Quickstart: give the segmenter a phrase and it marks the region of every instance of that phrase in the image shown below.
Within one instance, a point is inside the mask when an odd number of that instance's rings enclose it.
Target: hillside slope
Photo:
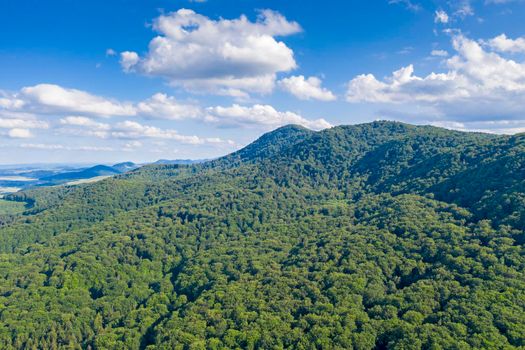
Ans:
[[[33,190],[9,198],[31,203],[31,208],[0,228],[0,326],[0,348],[191,349],[507,349],[525,347],[525,267],[523,135],[503,136],[458,132],[384,121],[315,132],[292,125],[267,134],[241,151],[213,161],[194,165],[150,165],[97,183],[68,188]]]

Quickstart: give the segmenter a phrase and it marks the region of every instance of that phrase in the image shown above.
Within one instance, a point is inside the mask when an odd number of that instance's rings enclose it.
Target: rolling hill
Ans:
[[[336,127],[317,132],[291,125],[270,132],[240,151],[202,164],[152,164],[94,183],[80,186],[36,189],[7,196],[9,200],[28,203],[24,213],[11,215],[0,228],[0,348],[171,349],[517,349],[525,347],[525,135],[504,136],[462,132],[391,122]]]
[[[46,177],[41,178],[40,180],[46,182],[54,182],[52,183],[67,181],[92,178],[100,176],[109,176],[113,175],[120,174],[122,171],[113,167],[102,165],[97,165],[83,170],[70,172],[66,172]]]

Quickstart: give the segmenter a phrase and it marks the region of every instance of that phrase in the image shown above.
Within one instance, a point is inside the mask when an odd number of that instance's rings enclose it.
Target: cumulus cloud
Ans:
[[[33,133],[29,129],[47,129],[49,126],[47,122],[38,119],[33,115],[19,112],[15,111],[16,112],[5,111],[0,108],[0,129],[10,129],[6,132],[1,132],[0,135],[5,135],[11,138],[28,138],[33,137]]]
[[[0,119],[10,113],[10,118],[20,119],[23,112],[27,115],[46,114],[67,116],[73,114],[85,117],[141,117],[177,120],[188,119],[194,119],[202,116],[202,109],[195,104],[178,102],[174,97],[159,93],[155,94],[151,97],[137,103],[123,102],[117,100],[95,95],[85,91],[67,88],[51,84],[40,84],[35,86],[25,87],[15,94],[9,94],[0,91]]]
[[[189,104],[181,104],[172,97],[162,94],[155,94],[150,98],[135,104],[122,102],[94,95],[84,91],[65,88],[57,85],[47,84],[40,84],[35,86],[23,88],[20,92],[10,95],[3,93],[0,103],[0,128],[8,128],[7,136],[15,138],[25,138],[33,136],[28,129],[39,128],[48,128],[49,123],[36,119],[20,118],[24,113],[31,112],[49,115],[62,114],[57,131],[63,134],[107,138],[163,138],[190,144],[223,143],[229,142],[218,139],[181,135],[173,130],[164,130],[151,126],[144,126],[136,122],[129,121],[112,125],[94,120],[92,117],[111,117],[109,116],[156,118],[177,120],[182,119],[193,119],[203,115],[200,107]],[[78,115],[66,115],[70,113],[78,113]]]
[[[103,138],[107,138],[111,129],[111,125],[107,123],[101,123],[94,120],[90,118],[81,116],[68,116],[59,120],[62,127],[57,130],[61,133],[67,135],[90,136]]]
[[[137,104],[137,114],[147,117],[151,117],[174,120],[191,119],[196,119],[202,116],[202,111],[200,107],[192,104],[186,104],[178,102],[175,98],[161,93],[157,93],[150,98]]]
[[[0,91],[0,108],[4,109],[15,110],[21,109],[24,105],[26,103],[22,100],[13,96],[11,96],[4,92]]]
[[[301,124],[311,128],[318,129],[331,126],[323,119],[309,120],[291,112],[281,112],[268,105],[257,105],[250,107],[233,106],[204,108],[194,103],[185,103],[165,94],[158,93],[147,99],[136,103],[126,103],[94,95],[84,91],[64,88],[56,85],[43,84],[24,88],[20,92],[10,95],[4,94],[6,100],[4,104],[7,108],[0,107],[0,128],[48,128],[48,123],[37,119],[33,111],[43,117],[58,116],[59,131],[64,134],[93,136],[106,138],[115,135],[125,135],[114,131],[114,126],[108,123],[97,121],[101,117],[115,116],[120,117],[133,117],[139,119],[162,119],[175,121],[184,120],[194,120],[216,124],[223,123],[227,124],[259,126],[264,128],[291,123]],[[321,81],[314,77],[306,79],[301,76],[284,79],[280,84],[300,98],[308,99],[331,100],[336,98],[331,92],[321,87]],[[169,138],[174,132],[163,133],[151,128],[142,128],[143,134],[147,136],[157,135],[157,137]],[[181,140],[186,138],[172,137]]]
[[[7,134],[9,137],[14,138],[29,138],[33,137],[33,136],[30,130],[21,128],[14,128],[10,130],[9,130]]]
[[[130,103],[123,103],[98,96],[80,90],[65,88],[58,85],[50,84],[39,84],[37,85],[23,88],[20,93],[15,96],[15,99],[23,100],[23,107],[29,110],[41,113],[43,112],[50,113],[85,113],[100,116],[128,116],[136,114],[134,108]]]
[[[437,115],[453,117],[458,116],[473,118],[489,118],[504,115],[511,116],[515,118],[525,113],[525,107],[522,102],[525,98],[525,62],[518,62],[504,57],[496,52],[485,50],[481,44],[458,33],[451,39],[456,54],[444,62],[448,70],[442,73],[433,73],[422,77],[415,75],[413,65],[402,68],[383,80],[378,80],[373,74],[364,74],[356,77],[348,83],[347,102],[366,102],[396,104],[418,104],[432,107]]]
[[[204,137],[180,134],[177,130],[144,124],[143,120],[160,119],[171,121],[192,120],[220,127],[225,126],[255,127],[262,129],[268,129],[291,123],[303,125],[312,129],[323,129],[331,126],[325,119],[310,120],[290,111],[281,112],[269,105],[254,105],[250,107],[244,107],[237,104],[229,107],[220,106],[205,108],[193,102],[180,102],[172,96],[159,93],[139,102],[124,102],[95,95],[81,90],[66,88],[57,85],[39,84],[10,94],[0,91],[2,100],[0,108],[0,129],[7,129],[1,135],[13,137],[31,137],[33,129],[44,129],[51,128],[56,135],[72,137],[86,137],[106,139],[123,139],[129,141],[125,149],[133,149],[132,145],[137,145],[140,139],[159,139],[193,145],[235,145],[234,141],[213,137]],[[301,92],[304,98],[331,99],[333,95],[327,90],[322,88],[320,80],[302,78],[309,89]],[[109,117],[120,117],[116,121]]]
[[[505,34],[501,34],[485,43],[487,45],[492,49],[496,51],[506,53],[504,52],[513,53],[525,53],[525,38],[509,39]]]
[[[140,59],[137,53],[129,51],[125,51],[120,54],[120,63],[122,67],[125,72],[129,72],[132,71],[132,67],[136,65],[140,60]]]
[[[289,21],[279,13],[268,10],[261,11],[256,21],[252,22],[243,16],[237,19],[222,19],[214,20],[187,9],[182,9],[159,17],[154,21],[153,28],[160,34],[149,42],[148,52],[142,57],[132,51],[121,52],[121,65],[125,71],[136,71],[147,75],[164,77],[173,85],[183,87],[191,91],[203,91],[240,97],[245,97],[247,93],[268,93],[274,88],[276,73],[289,71],[297,67],[293,52],[284,42],[277,40],[276,36],[286,36],[302,31],[298,23]]]
[[[325,119],[309,120],[295,113],[287,111],[283,112],[278,111],[273,107],[269,105],[263,105],[257,104],[250,107],[235,104],[229,107],[224,107],[220,106],[207,108],[208,120],[226,125],[255,126],[261,126],[267,128],[272,128],[288,124],[298,124],[316,130],[332,127]]]
[[[320,79],[316,77],[310,77],[306,79],[303,75],[298,76],[294,76],[282,79],[278,82],[282,89],[292,94],[298,98],[304,100],[308,100],[312,99],[324,101],[331,101],[336,100],[336,96],[329,90],[322,87],[322,83]]]

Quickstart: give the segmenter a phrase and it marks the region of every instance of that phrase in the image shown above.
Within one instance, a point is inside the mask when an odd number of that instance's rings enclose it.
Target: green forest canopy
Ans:
[[[500,349],[525,348],[525,135],[505,136],[450,131],[444,129],[391,122],[376,122],[352,126],[341,126],[317,132],[290,125],[267,134],[241,151],[204,164],[147,166],[94,184],[37,189],[11,195],[7,199],[27,205],[23,213],[0,212],[0,349]]]

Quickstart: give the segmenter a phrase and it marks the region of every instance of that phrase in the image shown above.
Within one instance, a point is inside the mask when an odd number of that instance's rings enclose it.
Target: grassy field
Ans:
[[[13,214],[15,214],[23,212],[25,208],[24,203],[9,201],[1,199],[0,200],[0,215]]]

